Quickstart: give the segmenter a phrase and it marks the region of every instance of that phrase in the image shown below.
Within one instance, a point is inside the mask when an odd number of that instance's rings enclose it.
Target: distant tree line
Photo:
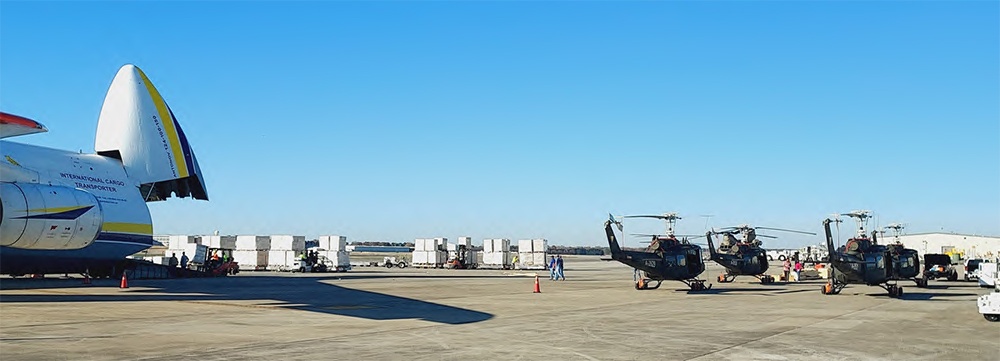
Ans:
[[[547,253],[551,254],[574,255],[601,255],[610,254],[610,249],[606,247],[584,246],[549,246]]]

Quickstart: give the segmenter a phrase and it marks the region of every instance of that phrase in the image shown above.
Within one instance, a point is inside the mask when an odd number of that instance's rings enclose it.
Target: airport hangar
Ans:
[[[897,239],[907,247],[915,250],[921,255],[929,253],[960,253],[966,258],[995,258],[1000,257],[1000,237],[935,232],[933,233],[922,233],[902,235]],[[892,236],[885,236],[887,241],[893,241]]]

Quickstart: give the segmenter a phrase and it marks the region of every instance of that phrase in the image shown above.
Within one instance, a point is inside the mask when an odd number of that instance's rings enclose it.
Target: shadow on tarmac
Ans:
[[[21,293],[0,295],[0,302],[7,303],[22,302],[104,302],[169,301],[203,302],[236,307],[290,309],[378,320],[419,319],[432,322],[457,325],[484,321],[493,318],[492,314],[408,298],[367,291],[353,289],[321,282],[328,279],[336,280],[338,276],[310,277],[254,276],[190,279],[171,279],[130,281],[130,286],[134,287],[116,294],[107,294],[109,288],[118,288],[118,280],[95,280],[93,286],[83,286],[80,279],[15,279],[0,281],[0,289],[7,290],[41,291],[28,294]],[[80,294],[76,289],[57,293],[48,289],[92,287],[104,294]],[[387,283],[398,276],[383,277]],[[226,301],[265,301],[261,302],[230,302]]]

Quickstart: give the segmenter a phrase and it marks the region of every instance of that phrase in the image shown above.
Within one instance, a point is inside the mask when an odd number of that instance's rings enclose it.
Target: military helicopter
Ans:
[[[838,215],[832,219],[827,218],[823,221],[830,261],[830,282],[821,287],[824,295],[838,294],[848,284],[866,284],[870,286],[878,286],[886,289],[890,297],[902,297],[903,288],[897,285],[896,281],[909,279],[915,281],[918,287],[926,287],[926,280],[917,278],[920,265],[917,250],[904,248],[902,244],[879,245],[877,241],[877,231],[873,231],[870,238],[866,234],[865,227],[870,216],[870,211],[859,210]],[[839,249],[835,249],[830,223],[841,223],[839,216],[847,216],[855,219],[858,225],[857,234]]]
[[[623,233],[623,227],[622,223],[609,214],[609,220],[605,222],[605,229],[612,255],[612,259],[605,259],[618,261],[635,269],[635,286],[636,290],[657,289],[664,280],[673,280],[683,282],[694,291],[710,289],[711,285],[705,286],[705,281],[695,278],[705,271],[705,265],[702,259],[700,246],[680,241],[671,236],[663,238],[656,236],[648,247],[643,251],[630,251],[622,250],[618,242],[612,225],[616,226]],[[674,213],[672,217],[667,214],[665,218],[679,219]],[[655,286],[650,286],[651,281],[656,281]]]
[[[723,228],[719,231],[712,230],[706,233],[710,258],[727,269],[725,274],[720,274],[717,279],[721,283],[733,282],[737,276],[745,275],[757,277],[762,284],[769,284],[774,282],[775,277],[765,274],[769,266],[765,248],[761,248],[762,243],[758,237],[775,238],[778,237],[755,233],[757,229],[799,233],[812,235],[816,233],[785,229],[765,227],[754,227],[745,224],[740,226]],[[721,235],[722,241],[717,252],[712,240],[712,235]],[[737,238],[734,234],[742,234],[742,240]]]

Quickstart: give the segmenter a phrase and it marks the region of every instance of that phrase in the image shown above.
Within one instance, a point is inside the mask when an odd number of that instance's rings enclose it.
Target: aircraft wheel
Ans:
[[[996,322],[1000,321],[1000,314],[984,314],[984,318],[989,321],[992,322]]]
[[[401,261],[397,263],[397,267],[402,268],[403,268],[407,267],[407,263],[402,261]]]
[[[947,281],[957,281],[957,272],[952,271],[954,272],[950,273],[947,279],[949,280]]]

